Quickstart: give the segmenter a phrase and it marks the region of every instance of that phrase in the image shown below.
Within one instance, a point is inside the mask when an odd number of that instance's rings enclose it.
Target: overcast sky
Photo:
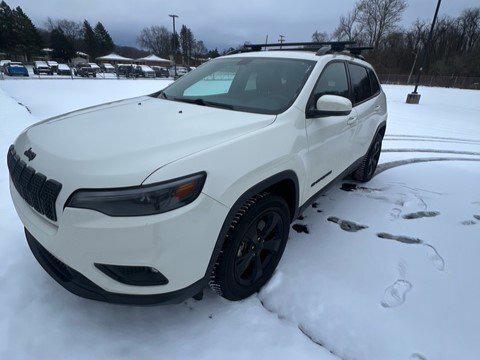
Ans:
[[[285,35],[287,41],[309,41],[314,30],[332,32],[337,24],[339,16],[347,12],[352,8],[354,1],[340,0],[239,0],[232,1],[212,0],[133,0],[5,0],[11,6],[21,6],[38,26],[43,26],[47,17],[80,20],[86,19],[93,24],[100,20],[104,24],[117,44],[137,46],[136,39],[141,29],[153,25],[164,25],[171,29],[171,20],[167,15],[174,13],[179,15],[178,24],[185,24],[191,28],[197,39],[203,40],[208,48],[218,47],[220,50],[246,42],[264,42],[267,34],[270,40],[277,41],[279,34]],[[407,0],[409,6],[404,16],[403,25],[409,25],[417,18],[432,18],[436,0]],[[440,13],[456,16],[465,8],[479,5],[479,0],[443,0]]]

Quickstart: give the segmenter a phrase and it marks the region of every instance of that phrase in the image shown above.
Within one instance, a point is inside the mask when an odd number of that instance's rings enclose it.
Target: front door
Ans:
[[[317,192],[346,169],[350,164],[350,143],[353,133],[356,120],[356,113],[354,109],[349,115],[327,116],[315,115],[316,103],[321,96],[326,94],[342,96],[348,98],[350,97],[349,84],[344,61],[335,61],[326,65],[317,82],[307,105],[306,127],[308,142],[307,168],[309,169],[309,180],[306,193],[311,196]]]

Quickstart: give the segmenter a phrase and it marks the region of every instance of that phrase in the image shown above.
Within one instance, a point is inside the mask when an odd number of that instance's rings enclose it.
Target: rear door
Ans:
[[[315,113],[316,105],[317,100],[323,95],[336,95],[350,98],[350,90],[345,61],[334,61],[327,64],[321,74],[308,101],[306,116],[306,128],[309,148],[307,158],[309,173],[308,192],[309,196],[314,194],[348,167],[348,162],[350,158],[349,141],[351,137],[352,122],[355,118],[355,113],[354,109],[349,115],[331,116],[323,116]]]
[[[378,118],[381,107],[380,90],[380,86],[377,78],[373,70],[369,68],[356,63],[348,62],[348,68],[352,91],[352,103],[356,112],[357,117],[353,127],[353,136],[351,141],[350,164],[362,157],[367,152],[377,125],[379,123]]]

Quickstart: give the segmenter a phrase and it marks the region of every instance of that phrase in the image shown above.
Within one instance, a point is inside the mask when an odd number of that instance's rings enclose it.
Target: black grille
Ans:
[[[62,187],[61,183],[53,179],[49,179],[44,175],[35,171],[32,167],[28,166],[16,153],[12,144],[9,149],[7,157],[7,163],[11,179],[16,189],[25,201],[37,211],[53,221],[57,220],[55,204],[59,193]]]

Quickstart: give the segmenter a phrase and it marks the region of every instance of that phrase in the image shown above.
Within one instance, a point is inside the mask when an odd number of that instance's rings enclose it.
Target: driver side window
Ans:
[[[315,110],[316,103],[319,98],[324,95],[336,95],[344,97],[349,99],[349,88],[345,65],[343,62],[333,62],[326,67],[320,76],[319,80],[315,86],[313,93],[313,100],[309,106],[309,110]]]

